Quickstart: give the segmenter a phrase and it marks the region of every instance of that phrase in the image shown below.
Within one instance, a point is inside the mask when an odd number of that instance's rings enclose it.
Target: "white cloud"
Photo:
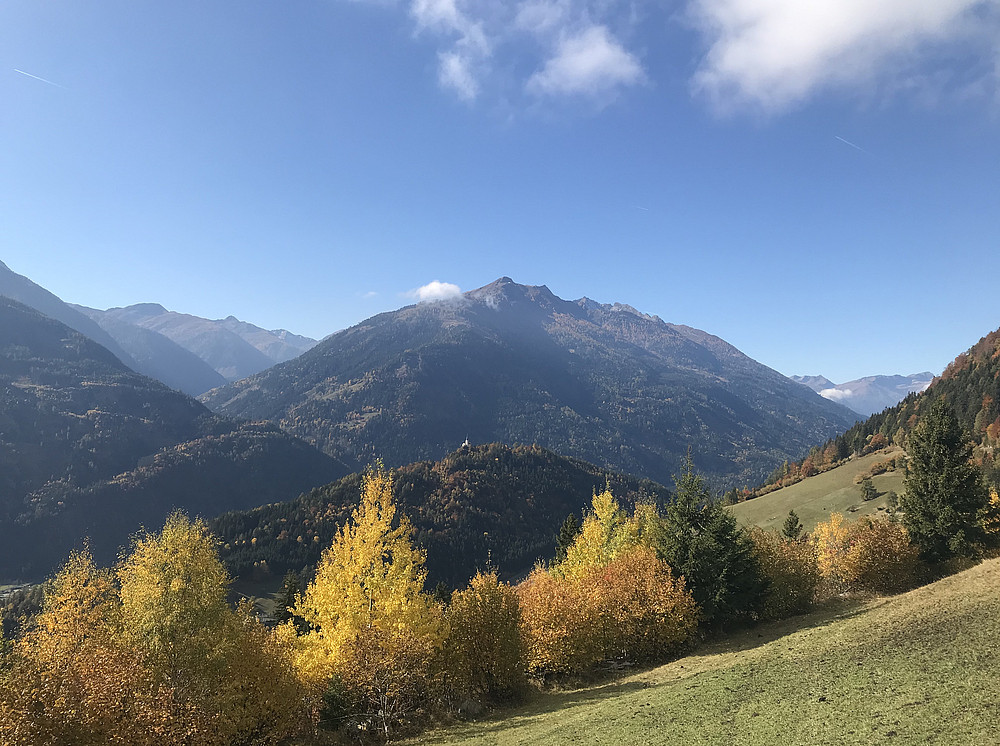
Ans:
[[[535,33],[546,33],[558,28],[569,17],[570,11],[568,0],[528,0],[519,6],[513,23],[518,29]]]
[[[527,91],[537,94],[562,95],[605,95],[621,86],[635,85],[646,78],[639,62],[614,39],[605,26],[591,26],[577,34],[561,39],[553,55],[541,70],[532,75],[527,84]]]
[[[982,23],[991,17],[987,10],[996,8],[996,0],[690,0],[689,13],[709,43],[708,52],[694,78],[695,89],[707,95],[722,108],[748,104],[770,111],[785,109],[824,87],[852,87],[867,85],[894,74],[906,75],[919,61],[926,64],[936,45],[970,41],[979,35],[996,49],[996,16],[992,17],[993,34],[982,34]]]
[[[453,39],[449,48],[438,55],[439,62],[438,79],[442,87],[454,91],[462,100],[471,101],[477,97],[480,87],[477,78],[484,72],[492,52],[492,45],[481,20],[476,20],[459,6],[459,0],[413,0],[410,10],[420,32],[430,32]]]
[[[436,280],[406,293],[408,297],[416,298],[420,302],[443,300],[458,297],[462,292],[459,286],[453,284]]]
[[[851,389],[844,389],[828,388],[820,391],[819,395],[829,400],[839,402],[850,398],[854,395]]]
[[[479,92],[479,85],[474,71],[475,61],[468,56],[456,51],[439,53],[439,82],[443,88],[452,89],[462,100],[469,101],[475,99]]]

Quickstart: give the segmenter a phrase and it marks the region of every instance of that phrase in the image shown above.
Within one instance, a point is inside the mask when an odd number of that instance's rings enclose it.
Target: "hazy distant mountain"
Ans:
[[[804,384],[818,393],[819,391],[834,387],[834,383],[822,375],[816,376],[796,376],[794,375],[789,377],[795,382]]]
[[[343,465],[271,425],[240,423],[213,414],[194,399],[129,369],[104,347],[55,320],[6,297],[0,301],[0,579],[39,576],[50,571],[87,534],[95,553],[111,561],[118,547],[142,525],[157,526],[174,506],[207,515],[287,498],[347,473]]]
[[[161,381],[171,387],[192,396],[196,396],[218,386],[224,385],[227,381],[205,361],[162,334],[116,318],[103,312],[80,306],[72,307],[93,318],[130,356],[134,362],[133,366],[138,372]]]
[[[545,287],[522,286],[506,277],[454,300],[420,304],[377,316],[331,336],[296,359],[202,396],[218,412],[253,419],[268,419],[358,468],[381,456],[390,465],[440,458],[468,437],[474,442],[531,443],[611,469],[668,483],[689,447],[699,468],[727,483],[755,483],[779,463],[842,431],[858,418],[846,408],[824,399],[742,354],[723,340],[696,329],[669,324],[624,305],[603,305],[585,298],[575,302],[558,299]]]
[[[90,318],[72,307],[50,292],[29,279],[10,270],[4,263],[0,260],[0,296],[5,296],[21,303],[59,321],[104,346],[127,365],[132,366],[134,362],[126,351],[104,330]]]
[[[169,311],[159,304],[145,303],[105,311],[87,310],[92,316],[135,325],[161,334],[192,353],[205,362],[227,381],[233,381],[261,371],[276,363],[290,360],[315,344],[314,340],[282,330],[269,331],[231,317],[221,320],[211,320],[192,315]]]
[[[907,376],[897,375],[884,375],[870,376],[840,384],[835,384],[822,376],[791,376],[792,380],[808,386],[825,398],[844,404],[859,414],[870,416],[898,403],[909,394],[925,390],[935,377],[930,371]]]

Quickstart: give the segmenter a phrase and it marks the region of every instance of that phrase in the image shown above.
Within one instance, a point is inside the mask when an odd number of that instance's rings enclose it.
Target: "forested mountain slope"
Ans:
[[[0,578],[36,577],[48,571],[88,534],[92,537],[95,554],[109,556],[142,524],[157,525],[174,506],[208,514],[290,497],[347,472],[342,465],[270,425],[239,423],[213,414],[194,399],[129,369],[107,349],[55,320],[8,298],[0,298],[0,548]]]
[[[570,511],[579,518],[595,492],[608,485],[625,506],[641,499],[663,502],[669,494],[662,485],[613,473],[575,459],[566,458],[536,446],[509,446],[494,444],[461,448],[437,462],[421,461],[395,470],[394,494],[416,529],[416,542],[425,549],[432,583],[442,581],[459,588],[477,571],[491,564],[509,577],[529,570],[536,560],[551,560],[559,528]],[[219,516],[210,524],[223,541],[223,557],[234,574],[246,577],[263,574],[280,577],[285,571],[312,567],[359,502],[361,474],[354,474],[287,502]]]
[[[392,466],[442,456],[467,438],[475,442],[532,443],[615,470],[667,482],[690,446],[697,468],[727,485],[756,482],[783,460],[801,456],[810,446],[840,432],[857,419],[854,414],[752,360],[721,339],[689,327],[668,324],[623,305],[602,305],[584,298],[575,302],[561,300],[544,287],[523,286],[505,278],[451,301],[419,304],[375,317],[327,338],[301,357],[202,396],[214,410],[237,417],[270,420],[359,469],[379,456]]]

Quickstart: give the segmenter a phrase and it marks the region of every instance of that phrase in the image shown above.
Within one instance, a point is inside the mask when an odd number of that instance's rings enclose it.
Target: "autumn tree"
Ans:
[[[588,567],[607,564],[622,551],[635,543],[630,534],[630,523],[628,514],[622,509],[608,487],[601,492],[593,494],[592,509],[585,517],[580,531],[566,550],[566,557],[557,567],[560,574],[579,576]]]
[[[321,558],[314,581],[308,586],[294,610],[311,628],[300,640],[298,666],[313,687],[324,691],[335,678],[358,709],[376,721],[385,732],[425,697],[433,681],[433,662],[441,650],[447,631],[442,610],[423,589],[426,578],[424,554],[412,544],[412,528],[406,517],[398,517],[392,494],[392,477],[380,465],[368,470],[363,477],[360,503]]]
[[[122,645],[115,624],[117,598],[110,572],[97,568],[88,552],[74,552],[46,587],[42,610],[8,652],[6,670],[0,672],[0,743],[22,746],[65,744],[84,746],[112,743],[129,743],[137,746],[171,742],[177,710],[171,691],[158,687],[141,659]]]
[[[756,527],[749,532],[753,543],[755,556],[767,583],[762,606],[762,614],[765,618],[778,619],[807,611],[813,603],[821,578],[817,563],[815,546],[811,543],[797,540],[798,531],[794,537],[780,536]]]
[[[819,523],[811,535],[817,554],[818,566],[821,574],[834,591],[855,590],[883,593],[897,592],[911,587],[916,581],[921,571],[917,547],[912,544],[904,527],[891,521],[867,517],[857,522],[846,521],[841,513],[832,513],[827,521]]]
[[[120,598],[119,621],[121,638],[127,646],[141,656],[158,685],[169,688],[186,709],[183,717],[174,718],[198,735],[197,744],[264,743],[292,733],[300,726],[304,695],[294,671],[291,649],[258,622],[255,615],[246,607],[234,612],[226,602],[230,579],[218,555],[217,544],[202,520],[191,520],[179,512],[169,515],[161,532],[141,534],[116,569]]]
[[[938,398],[912,431],[908,443],[908,461],[904,480],[905,490],[901,500],[902,520],[912,540],[919,548],[923,558],[930,561],[940,561],[956,555],[972,555],[975,543],[984,537],[978,514],[988,505],[988,494],[980,471],[972,461],[972,446],[966,440],[959,424],[943,398]]]
[[[645,662],[660,659],[674,652],[691,637],[698,625],[700,610],[682,578],[675,577],[669,565],[658,557],[651,548],[635,546],[620,553],[605,565],[592,567],[583,577],[583,587],[599,608],[605,657]]]
[[[448,628],[447,655],[449,672],[459,688],[478,696],[493,700],[509,699],[519,693],[525,685],[525,657],[520,630],[521,612],[516,592],[508,585],[499,581],[496,572],[478,573],[471,580],[467,589],[454,593],[447,611]]]
[[[541,567],[536,567],[525,581],[516,587],[521,609],[522,627],[528,672],[536,676],[554,673],[580,673],[590,668],[605,656],[601,611],[596,599],[580,578],[556,576]]]

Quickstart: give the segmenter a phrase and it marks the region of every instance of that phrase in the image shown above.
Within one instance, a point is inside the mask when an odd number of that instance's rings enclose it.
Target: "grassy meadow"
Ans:
[[[536,692],[526,705],[497,714],[491,718],[429,733],[407,743],[447,746],[453,744],[509,745],[522,744],[728,744],[770,746],[836,744],[953,744],[960,746],[998,744],[1000,736],[1000,559],[991,561],[900,596],[863,601],[839,601],[813,613],[739,633],[671,663],[610,683],[572,691]]]
[[[827,520],[831,512],[839,512],[852,519],[884,511],[886,507],[886,493],[893,491],[900,495],[903,490],[903,475],[901,470],[874,476],[873,483],[880,494],[877,498],[866,502],[861,499],[861,486],[854,481],[857,476],[871,468],[872,464],[903,454],[901,449],[893,448],[853,459],[829,471],[814,476],[790,486],[734,506],[730,508],[739,521],[746,526],[757,525],[770,530],[780,531],[789,511],[794,509],[807,532],[811,531],[817,523]]]

